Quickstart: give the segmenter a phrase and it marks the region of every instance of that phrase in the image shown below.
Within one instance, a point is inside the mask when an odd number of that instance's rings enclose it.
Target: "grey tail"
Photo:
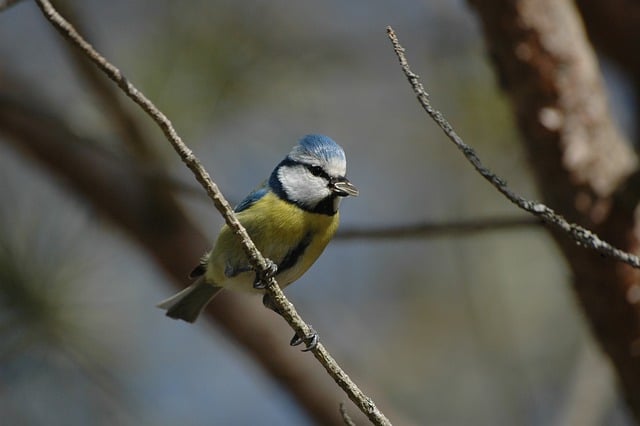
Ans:
[[[158,308],[166,309],[166,315],[175,319],[180,319],[190,323],[194,323],[200,314],[208,304],[222,288],[209,284],[205,282],[203,276],[188,287],[176,294],[158,304]]]

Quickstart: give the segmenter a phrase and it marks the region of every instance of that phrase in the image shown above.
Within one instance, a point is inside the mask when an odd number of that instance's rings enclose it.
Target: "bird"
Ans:
[[[319,134],[310,134],[301,138],[265,181],[234,208],[234,212],[269,265],[269,272],[283,288],[297,280],[314,264],[336,232],[339,222],[339,206],[342,198],[359,195],[359,190],[346,178],[346,157],[343,148],[330,138]],[[189,275],[193,283],[178,293],[161,302],[157,306],[165,310],[168,317],[193,323],[212,299],[224,289],[262,293],[264,306],[280,314],[265,290],[265,286],[251,266],[238,238],[225,223],[221,229],[212,249],[205,254]],[[316,346],[318,340],[317,333],[312,330],[312,336],[306,338],[308,350]],[[294,334],[290,344],[299,345],[304,339]]]

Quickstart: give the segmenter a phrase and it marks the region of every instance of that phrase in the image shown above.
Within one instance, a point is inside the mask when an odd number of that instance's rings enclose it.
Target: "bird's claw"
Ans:
[[[297,346],[305,342],[306,346],[302,351],[305,352],[310,351],[317,347],[319,340],[319,336],[317,332],[309,325],[309,329],[310,333],[309,335],[304,337],[300,337],[297,333],[293,336],[290,342],[290,346]]]
[[[265,258],[266,267],[263,278],[257,273],[253,284],[253,288],[259,290],[266,289],[267,285],[266,281],[271,278],[275,276],[278,270],[278,265],[274,262],[268,258]]]

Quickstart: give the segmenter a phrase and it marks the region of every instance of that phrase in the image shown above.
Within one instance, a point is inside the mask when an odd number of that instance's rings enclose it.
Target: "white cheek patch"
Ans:
[[[312,175],[305,166],[300,165],[296,166],[287,166],[281,167],[277,174],[283,189],[290,200],[312,208],[324,199],[331,195],[331,191],[327,188],[328,182],[324,178]]]

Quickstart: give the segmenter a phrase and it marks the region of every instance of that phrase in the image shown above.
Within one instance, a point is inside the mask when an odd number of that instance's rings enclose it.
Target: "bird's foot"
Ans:
[[[297,346],[305,342],[306,347],[301,351],[305,352],[310,351],[316,348],[319,342],[319,336],[317,332],[313,329],[311,325],[309,325],[310,335],[303,337],[301,337],[296,333],[291,340],[290,343],[291,346]]]
[[[316,347],[319,342],[319,336],[317,332],[309,324],[309,328],[310,334],[307,336],[301,337],[297,334],[294,335],[290,341],[290,346],[297,346],[303,343],[307,346],[301,351],[306,352],[312,350]],[[276,306],[269,294],[265,294],[262,301],[264,306],[282,316],[282,314]]]
[[[266,281],[271,278],[275,276],[278,270],[277,264],[268,258],[265,258],[266,268],[263,278],[257,273],[253,284],[253,288],[259,290],[266,289],[267,285]]]

